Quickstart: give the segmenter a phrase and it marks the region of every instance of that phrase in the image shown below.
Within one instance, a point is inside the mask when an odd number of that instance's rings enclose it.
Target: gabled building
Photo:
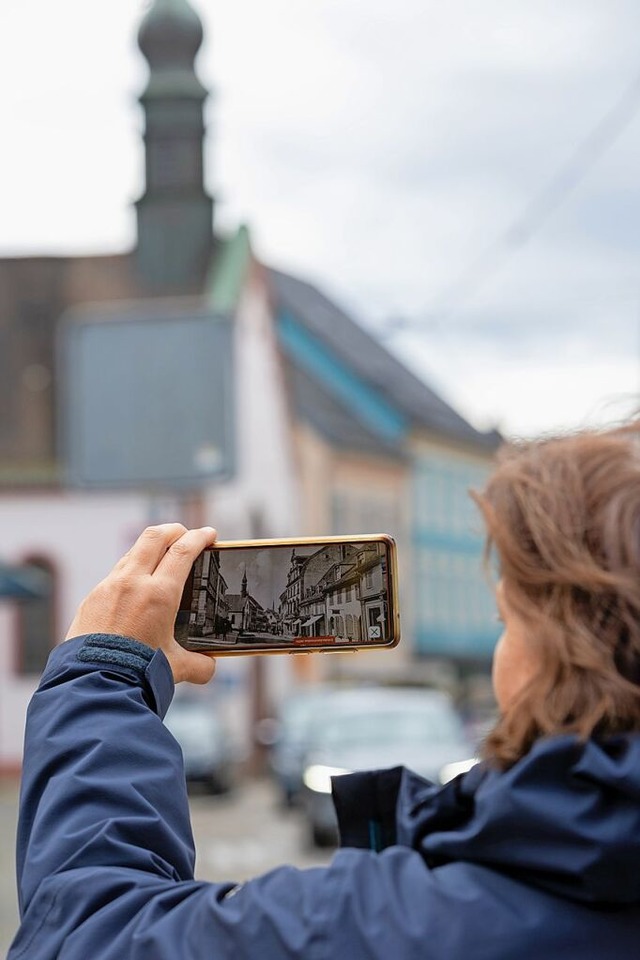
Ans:
[[[403,642],[394,655],[395,660],[453,656],[462,661],[487,662],[497,636],[492,597],[482,571],[483,536],[468,490],[482,486],[501,438],[496,432],[480,433],[315,285],[272,269],[278,331],[295,413],[296,444],[301,464],[303,521],[308,532],[334,534],[388,532],[398,541]],[[375,653],[367,656],[367,667],[384,671],[387,667]]]
[[[202,553],[193,566],[193,595],[194,599],[188,619],[185,639],[189,636],[206,637],[215,634],[224,634],[229,627],[229,609],[227,595],[227,583],[220,570],[219,553],[207,550]]]
[[[241,593],[227,595],[227,604],[231,630],[239,632],[261,631],[267,620],[266,614],[261,604],[249,593],[246,570],[241,585]]]
[[[138,44],[149,65],[149,79],[140,98],[145,118],[145,191],[136,204],[137,242],[132,250],[109,256],[0,258],[0,562],[38,586],[38,596],[20,604],[7,598],[0,605],[0,767],[19,764],[25,708],[50,648],[63,638],[78,601],[101,579],[147,523],[172,518],[193,525],[213,521],[225,539],[305,534],[389,532],[399,543],[404,641],[396,653],[362,655],[357,664],[387,672],[391,655],[407,663],[416,657],[451,654],[486,659],[496,632],[488,617],[490,600],[479,571],[480,538],[473,525],[465,488],[482,480],[499,438],[478,432],[315,286],[258,262],[246,226],[223,236],[215,228],[215,200],[205,188],[203,105],[207,95],[193,65],[203,37],[200,19],[187,0],[154,0],[141,25]],[[56,347],[61,319],[67,311],[91,304],[120,304],[187,298],[233,316],[237,470],[232,478],[187,495],[171,488],[71,489],[65,482],[60,444],[59,395],[65,386]],[[332,669],[343,657],[271,658],[260,674],[268,688],[255,695],[259,705],[278,697],[293,675]],[[220,680],[242,700],[253,683],[250,661],[232,658],[219,665]],[[287,612],[260,614],[245,597],[224,594],[227,612],[252,623],[262,614],[286,626]],[[317,606],[308,605],[305,632],[319,623]],[[292,582],[288,603],[305,601]],[[167,433],[182,428],[178,420],[167,424]]]

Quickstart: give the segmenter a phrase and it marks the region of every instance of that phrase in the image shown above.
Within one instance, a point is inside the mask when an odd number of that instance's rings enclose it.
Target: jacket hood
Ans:
[[[570,736],[541,739],[523,759],[506,772],[499,772],[481,763],[440,790],[408,771],[403,773],[397,810],[397,841],[419,850],[430,867],[458,860],[483,865],[544,888],[551,893],[582,902],[624,904],[640,902],[640,735],[619,735],[604,741],[581,742]]]

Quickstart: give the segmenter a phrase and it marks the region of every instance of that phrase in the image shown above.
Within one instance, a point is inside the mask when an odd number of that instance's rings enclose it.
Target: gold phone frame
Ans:
[[[219,541],[206,550],[246,550],[276,547],[288,547],[330,544],[365,543],[385,543],[387,558],[386,584],[387,592],[387,614],[386,621],[389,638],[383,641],[350,641],[338,644],[308,644],[293,646],[289,643],[251,649],[246,647],[240,650],[213,646],[209,649],[203,649],[204,645],[196,647],[188,645],[189,638],[176,640],[186,649],[218,656],[287,655],[307,655],[313,653],[340,653],[392,649],[400,642],[400,618],[398,598],[397,545],[395,539],[389,534],[369,534],[296,537]],[[192,582],[194,565],[183,594],[183,602],[187,595],[193,600],[193,588],[188,595],[188,584]],[[181,601],[179,613],[187,613]],[[188,609],[191,614],[192,602]]]

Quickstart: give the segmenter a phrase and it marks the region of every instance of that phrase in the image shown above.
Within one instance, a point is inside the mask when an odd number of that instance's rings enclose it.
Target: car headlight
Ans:
[[[327,794],[331,793],[331,777],[347,774],[352,771],[344,768],[315,764],[306,768],[303,775],[303,781],[306,787],[313,792]]]
[[[457,776],[468,771],[478,762],[478,758],[471,758],[465,760],[446,764],[439,770],[439,780],[441,784],[445,784]]]

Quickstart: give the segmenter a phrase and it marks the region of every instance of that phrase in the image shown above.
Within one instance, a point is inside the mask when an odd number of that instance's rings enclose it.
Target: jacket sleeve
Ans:
[[[404,920],[399,904],[403,888],[415,891],[415,877],[409,878],[406,855],[386,862],[369,851],[346,850],[337,855],[330,867],[303,870],[285,866],[245,883],[212,884],[193,880],[194,851],[180,748],[161,721],[173,694],[173,680],[165,655],[125,638],[93,634],[66,642],[54,651],[28,711],[17,845],[17,861],[21,925],[9,954],[9,960],[123,960],[241,960],[259,956],[273,960],[327,960],[337,955],[389,957],[397,944],[392,923],[380,919],[391,912]]]
[[[300,942],[313,934],[308,901],[320,871],[310,870],[302,887],[293,868],[284,868],[240,898],[235,883],[215,884],[194,881],[194,850],[180,747],[161,721],[174,692],[171,671],[164,655],[127,638],[93,635],[66,642],[54,651],[28,710],[17,844],[17,870],[21,925],[8,957],[12,958],[134,959],[244,957],[256,943],[251,930],[260,924],[263,936],[275,937],[274,957],[293,957],[286,938]]]
[[[259,956],[265,960],[329,960],[335,956],[387,960],[391,956],[433,958],[458,954],[443,952],[442,924],[455,908],[416,852],[396,845],[381,853],[355,849],[339,850],[329,867],[305,870],[283,867],[242,884],[211,884],[193,879],[194,854],[180,749],[160,720],[174,692],[170,669],[164,655],[120,637],[89,636],[67,642],[54,651],[28,711],[17,855],[21,925],[9,954],[9,960],[217,960],[246,960]]]

